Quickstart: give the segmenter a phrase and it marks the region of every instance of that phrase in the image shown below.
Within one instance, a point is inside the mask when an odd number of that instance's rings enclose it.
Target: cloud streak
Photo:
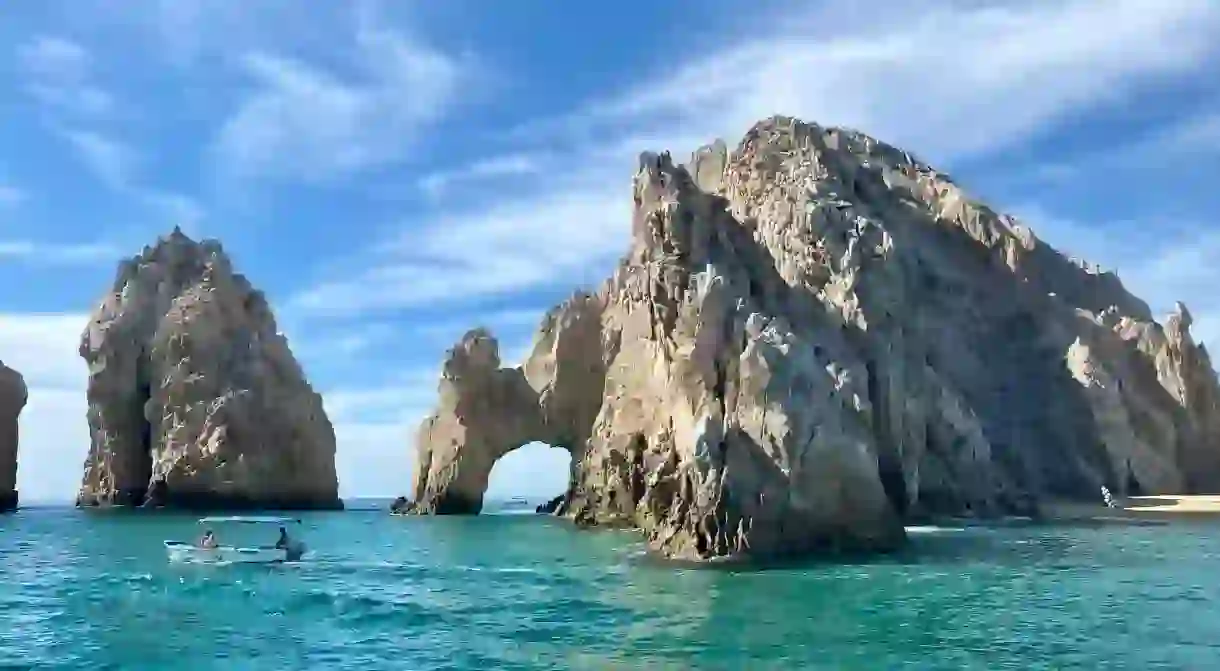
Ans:
[[[120,250],[114,245],[103,243],[59,244],[21,240],[0,240],[0,259],[12,261],[21,261],[41,266],[88,265],[109,263],[120,254]]]
[[[18,51],[18,59],[28,79],[27,90],[36,99],[42,103],[68,113],[89,117],[105,116],[114,111],[115,101],[109,92],[92,82],[92,58],[88,51],[78,43],[62,37],[52,36],[40,36],[21,46]]]
[[[242,59],[242,68],[256,89],[223,124],[215,143],[215,151],[222,167],[240,176],[313,181],[323,181],[400,160],[414,143],[420,130],[437,121],[456,99],[464,63],[402,33],[374,26],[371,19],[361,20],[354,41],[355,58],[346,74],[267,52],[251,52]]]
[[[16,207],[26,200],[27,195],[24,191],[13,185],[0,182],[0,209]]]
[[[628,182],[634,155],[643,149],[671,149],[679,156],[716,137],[736,138],[757,120],[779,112],[856,128],[946,161],[995,153],[1049,129],[1075,112],[1117,102],[1147,84],[1205,69],[1219,47],[1212,38],[1220,25],[1220,6],[1201,0],[1168,0],[1161,2],[1073,0],[1016,5],[899,3],[862,21],[858,4],[837,1],[787,16],[777,29],[680,61],[622,91],[576,107],[572,112],[518,129],[509,135],[519,145],[512,153],[492,155],[424,179],[424,188],[446,189],[447,211],[406,218],[399,232],[352,261],[355,278],[326,278],[294,299],[296,305],[319,314],[342,315],[509,297],[534,289],[587,282],[604,276],[626,244],[629,227]],[[542,186],[517,184],[535,165],[520,157],[545,155],[566,169],[549,172]],[[487,198],[498,189],[510,196]]]

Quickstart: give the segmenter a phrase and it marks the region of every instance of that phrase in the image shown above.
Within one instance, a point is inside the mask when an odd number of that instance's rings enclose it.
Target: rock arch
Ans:
[[[521,368],[501,368],[498,343],[485,329],[469,331],[450,352],[444,364],[439,390],[439,408],[420,426],[417,444],[420,451],[412,486],[414,512],[437,514],[476,514],[481,511],[492,468],[501,457],[530,442],[548,442],[537,394],[530,386]]]
[[[595,418],[601,407],[605,370],[602,359],[601,303],[591,295],[579,293],[544,317],[541,330],[526,365],[502,369],[498,341],[484,328],[469,330],[447,354],[443,364],[436,410],[421,424],[416,441],[417,457],[410,501],[400,501],[395,507],[400,511],[428,514],[471,514],[480,513],[492,468],[501,457],[529,443],[538,442],[567,450],[570,455],[569,492]],[[576,360],[583,365],[570,366]]]

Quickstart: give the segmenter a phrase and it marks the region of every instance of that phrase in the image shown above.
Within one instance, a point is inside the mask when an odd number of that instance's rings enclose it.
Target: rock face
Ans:
[[[437,411],[421,427],[411,510],[423,513],[476,513],[494,460],[528,441],[566,447],[574,458],[570,488],[558,511],[584,524],[636,526],[659,552],[674,558],[771,557],[834,548],[888,549],[905,539],[901,521],[930,514],[979,515],[1036,513],[1037,501],[1060,497],[1098,500],[1102,485],[1121,495],[1220,489],[1220,391],[1206,351],[1189,336],[1190,316],[1183,306],[1161,326],[1145,303],[1126,291],[1115,275],[1065,258],[1016,221],[972,200],[947,177],[902,151],[856,132],[777,117],[756,124],[733,152],[717,141],[679,167],[666,155],[643,154],[634,182],[632,248],[597,293],[576,295],[546,315],[525,366],[502,370],[491,335],[473,330],[447,355]]]
[[[16,487],[19,433],[18,418],[28,399],[28,390],[22,374],[0,362],[0,513],[16,509],[18,502],[18,494]]]
[[[193,509],[289,509],[340,508],[335,467],[335,436],[319,395],[311,389],[276,324],[264,296],[231,268],[230,261],[217,241],[196,242],[176,231],[120,266],[114,284],[94,313],[81,339],[80,354],[89,366],[88,397],[91,441],[77,505],[163,506]]]

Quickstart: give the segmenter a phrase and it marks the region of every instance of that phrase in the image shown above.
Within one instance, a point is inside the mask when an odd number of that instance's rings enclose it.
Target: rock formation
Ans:
[[[22,374],[0,362],[0,513],[16,509],[18,502],[18,493],[16,489],[16,479],[18,455],[18,439],[19,433],[18,418],[28,399],[28,390]]]
[[[676,558],[771,557],[831,548],[888,549],[904,540],[902,520],[931,514],[976,515],[1035,513],[1038,501],[1059,497],[1098,500],[1102,484],[1119,494],[1185,492],[1220,487],[1220,392],[1207,352],[1192,340],[1184,306],[1162,326],[1114,274],[1074,263],[1016,221],[971,199],[948,177],[900,150],[857,132],[777,117],[756,124],[733,152],[719,141],[698,151],[684,167],[664,155],[643,154],[635,179],[632,248],[596,293],[578,294],[546,315],[524,367],[500,369],[495,340],[481,329],[470,332],[447,354],[437,410],[421,427],[410,511],[421,513],[476,513],[494,460],[529,441],[567,448],[573,457],[571,484],[558,512],[583,524],[635,526],[661,554]]]
[[[91,443],[77,505],[162,506],[195,509],[286,509],[341,508],[335,466],[335,436],[319,395],[312,390],[277,327],[265,297],[234,271],[219,242],[210,240],[196,242],[176,230],[143,253],[121,264],[113,286],[92,315],[79,349],[89,368],[88,395]]]

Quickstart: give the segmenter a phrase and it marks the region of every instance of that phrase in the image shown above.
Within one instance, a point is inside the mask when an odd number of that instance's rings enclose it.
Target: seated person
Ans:
[[[199,547],[207,549],[212,549],[217,547],[218,545],[213,533],[209,528],[198,542]]]
[[[281,526],[279,529],[279,538],[275,544],[275,549],[288,549],[290,546],[290,541],[285,527]]]

